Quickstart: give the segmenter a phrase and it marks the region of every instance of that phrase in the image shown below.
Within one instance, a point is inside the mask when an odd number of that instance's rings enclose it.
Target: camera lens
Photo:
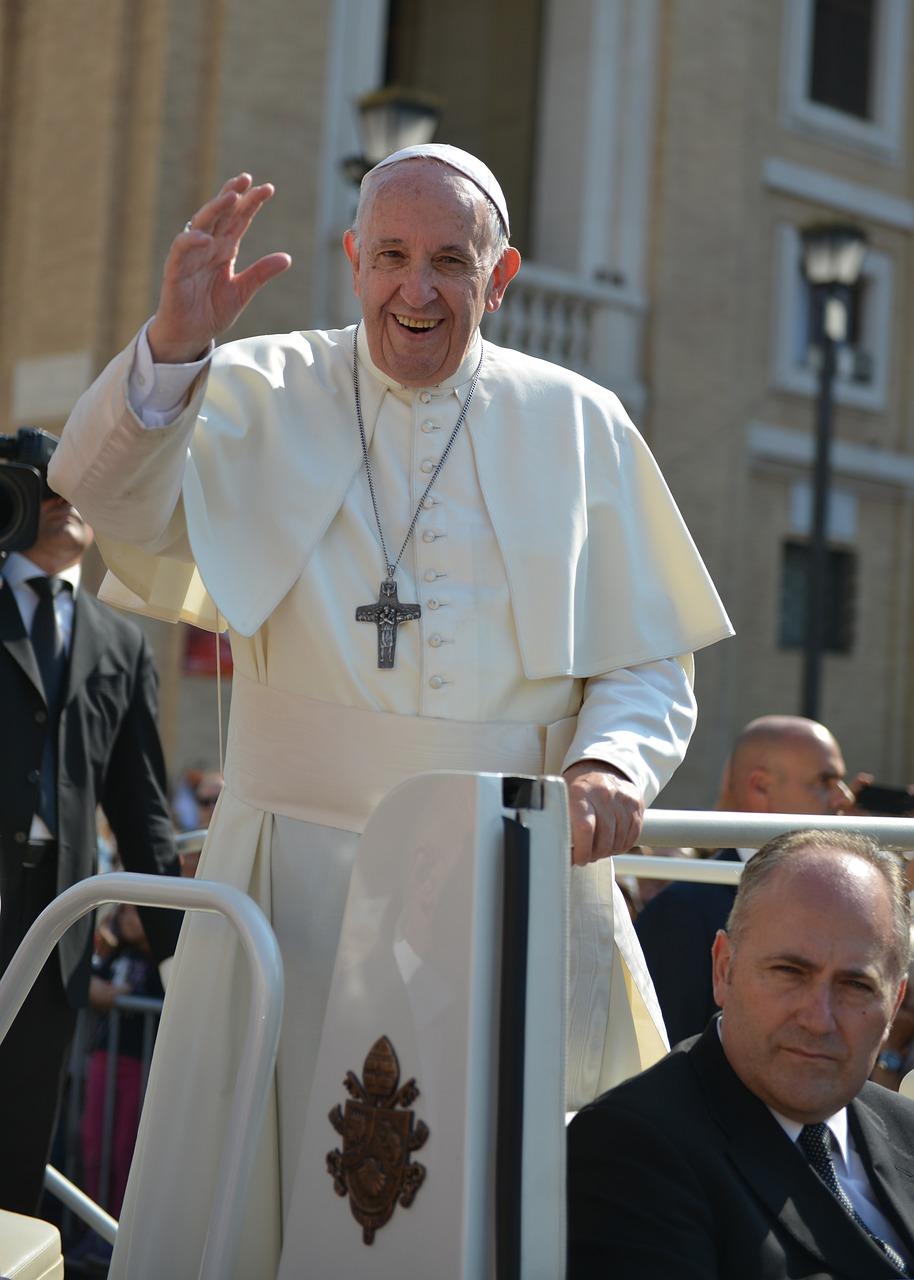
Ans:
[[[5,541],[7,537],[14,535],[22,521],[23,509],[20,490],[14,483],[9,483],[0,469],[0,539]]]
[[[32,468],[11,464],[0,465],[0,550],[7,551],[27,548],[33,544],[38,532],[40,477]]]

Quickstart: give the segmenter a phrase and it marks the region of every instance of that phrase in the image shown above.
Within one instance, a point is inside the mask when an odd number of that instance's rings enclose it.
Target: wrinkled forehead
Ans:
[[[507,203],[501,187],[491,170],[480,160],[468,152],[448,144],[429,143],[400,149],[379,162],[363,179],[360,202],[367,186],[373,183],[377,177],[387,169],[401,167],[406,163],[424,160],[443,166],[467,179],[484,198],[488,207],[494,212],[506,236],[510,236],[510,226]]]
[[[446,234],[481,242],[490,238],[495,220],[492,208],[481,191],[468,179],[448,166],[429,160],[409,160],[379,171],[370,184],[363,184],[357,220],[361,234],[371,237],[389,235],[391,227],[408,226],[410,234],[428,232],[434,235],[443,228],[449,228]]]
[[[890,890],[883,876],[875,866],[850,852],[817,848],[811,845],[794,850],[793,857],[772,870],[767,880],[759,886],[747,906],[746,920],[762,939],[770,939],[780,931],[798,938],[821,932],[861,948],[871,947],[890,950],[893,944],[893,911]]]

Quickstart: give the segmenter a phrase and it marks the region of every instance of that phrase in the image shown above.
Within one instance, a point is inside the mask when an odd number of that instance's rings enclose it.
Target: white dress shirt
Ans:
[[[30,578],[48,576],[45,571],[28,558],[26,554],[12,551],[3,565],[3,576],[13,592],[27,635],[31,632],[32,623],[39,598],[37,594],[27,583]],[[72,591],[61,591],[54,598],[54,605],[58,626],[62,636],[65,654],[69,655],[72,635],[74,600],[81,578],[81,565],[76,564],[54,576],[70,584]]]
[[[846,1107],[838,1112],[824,1121],[831,1136],[831,1156],[838,1181],[850,1200],[855,1210],[871,1231],[892,1246],[902,1257],[906,1257],[906,1248],[889,1221],[884,1217],[849,1129]],[[770,1108],[771,1113],[791,1140],[796,1143],[803,1126]]]

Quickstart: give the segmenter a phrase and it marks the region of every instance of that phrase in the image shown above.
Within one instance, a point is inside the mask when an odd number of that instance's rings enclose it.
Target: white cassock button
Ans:
[[[424,404],[428,404],[431,400],[431,394],[427,391],[422,391],[419,396],[420,401]]]
[[[439,531],[433,530],[425,530],[422,535],[422,540],[426,543],[431,543],[444,536]]]
[[[439,576],[443,576],[433,569],[425,570],[424,579],[427,582],[434,582]]]
[[[435,633],[429,637],[428,642],[431,647],[440,647],[443,642],[442,635]]]
[[[440,606],[438,599],[434,598],[427,601],[427,607],[431,610],[437,610]]]
[[[436,464],[435,460],[427,458],[420,463],[420,469],[423,473],[428,474],[432,473],[435,470]]]
[[[433,675],[429,680],[430,687],[437,690],[443,686],[445,682],[443,677],[439,675]]]
[[[437,504],[438,500],[432,496],[428,496],[423,500],[422,506],[424,510],[429,510],[434,508]]]
[[[428,420],[421,423],[421,430],[425,433],[429,433],[433,432],[437,429],[436,424],[432,421]]]

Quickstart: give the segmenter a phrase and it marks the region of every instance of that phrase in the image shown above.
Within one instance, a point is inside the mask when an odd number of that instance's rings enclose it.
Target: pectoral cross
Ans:
[[[375,622],[378,630],[378,668],[383,669],[393,668],[394,662],[398,626],[402,622],[419,619],[421,615],[421,608],[419,604],[401,604],[398,599],[398,592],[395,580],[391,576],[381,581],[378,601],[373,604],[358,606],[355,615],[356,621]]]

